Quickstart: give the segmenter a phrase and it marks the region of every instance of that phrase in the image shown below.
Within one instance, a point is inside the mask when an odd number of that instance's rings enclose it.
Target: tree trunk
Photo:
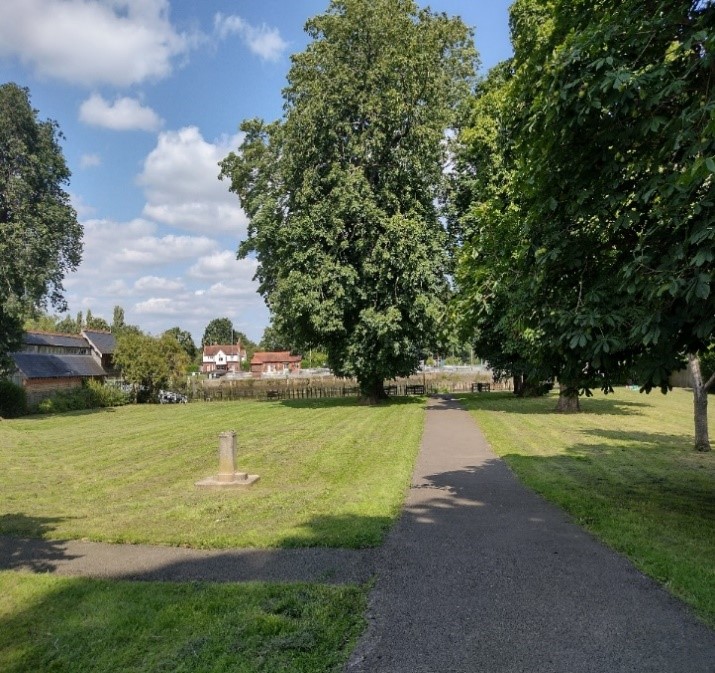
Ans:
[[[693,382],[694,417],[695,433],[695,450],[702,452],[706,452],[711,451],[711,446],[709,441],[707,408],[708,404],[708,391],[715,380],[715,373],[707,382],[703,382],[699,359],[698,355],[690,354],[688,355],[689,367]]]
[[[559,397],[556,409],[556,411],[569,413],[580,412],[580,404],[579,400],[578,389],[576,386],[567,384],[560,381],[559,384]]]
[[[375,405],[387,399],[387,395],[384,389],[384,383],[382,378],[372,378],[368,380],[359,381],[361,396],[364,401],[371,405]]]

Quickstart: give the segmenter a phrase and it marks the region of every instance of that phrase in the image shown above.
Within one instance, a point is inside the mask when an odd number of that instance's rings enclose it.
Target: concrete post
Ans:
[[[219,444],[218,453],[219,467],[217,475],[195,482],[196,487],[212,489],[231,488],[240,488],[250,486],[258,480],[260,476],[236,471],[236,431],[226,431],[219,434]]]
[[[219,461],[218,480],[224,482],[229,482],[235,480],[236,464],[236,431],[226,431],[219,434]]]

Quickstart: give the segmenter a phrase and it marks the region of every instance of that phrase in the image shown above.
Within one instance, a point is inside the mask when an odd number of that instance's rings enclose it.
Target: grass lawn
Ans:
[[[65,673],[104,673],[115,670],[124,673],[201,673],[233,671],[237,673],[324,673],[340,671],[362,628],[367,588],[299,585],[110,582],[3,571],[0,575],[0,670],[6,673],[60,672]]]
[[[176,545],[209,548],[305,546],[361,547],[378,545],[400,509],[418,450],[424,421],[424,399],[397,400],[374,408],[349,399],[283,402],[221,402],[184,405],[147,405],[0,421],[0,534],[33,537]],[[195,489],[194,482],[217,472],[218,433],[229,429],[238,431],[238,469],[261,475],[261,480],[245,492],[214,492]]]
[[[556,396],[521,401],[509,394],[465,395],[458,398],[472,412],[496,453],[503,457],[522,481],[569,512],[575,520],[615,549],[627,555],[636,565],[694,607],[703,620],[715,627],[715,451],[704,455],[693,450],[692,394],[688,391],[675,390],[665,396],[656,391],[648,395],[621,389],[614,396],[595,393],[593,398],[581,400],[583,413],[570,415],[555,413]],[[710,435],[715,440],[714,408],[710,410]]]

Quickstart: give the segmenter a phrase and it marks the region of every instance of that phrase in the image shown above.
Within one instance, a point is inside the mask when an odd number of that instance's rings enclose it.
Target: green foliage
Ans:
[[[21,416],[27,413],[28,409],[26,394],[24,388],[21,387],[8,380],[0,380],[0,418],[13,418]]]
[[[78,315],[78,321],[81,326],[79,330],[84,329],[102,331],[110,331],[111,327],[104,318],[93,315],[90,309],[88,309],[83,324],[81,321],[81,314]]]
[[[70,177],[60,145],[61,134],[54,120],[39,121],[36,110],[31,108],[28,90],[11,83],[0,85],[0,260],[0,367],[9,365],[7,354],[19,347],[25,317],[48,301],[60,309],[64,308],[62,279],[67,272],[75,270],[80,263],[82,248],[82,228],[71,205],[68,193],[63,189]]]
[[[478,93],[472,134],[463,136],[466,159],[461,169],[459,220],[467,243],[462,254],[460,280],[465,293],[461,304],[471,328],[486,331],[496,349],[503,340],[504,354],[546,368],[575,386],[599,384],[608,391],[610,381],[626,368],[636,368],[645,387],[666,386],[669,373],[683,365],[683,354],[706,348],[715,327],[715,293],[710,292],[715,254],[715,205],[712,176],[715,136],[711,131],[715,94],[709,84],[715,55],[713,3],[616,1],[517,0],[510,13],[515,57],[490,76],[490,85]],[[494,175],[483,172],[491,165]]]
[[[365,394],[373,398],[381,395],[383,379],[414,373],[422,353],[436,336],[447,290],[446,237],[436,202],[441,193],[447,150],[444,133],[456,123],[456,111],[470,88],[476,56],[469,31],[460,20],[418,8],[412,0],[333,0],[326,13],[311,19],[305,27],[312,41],[303,53],[294,55],[285,91],[284,119],[268,124],[256,119],[242,122],[245,138],[238,152],[223,160],[221,177],[228,178],[250,220],[248,238],[239,248],[240,256],[257,253],[259,288],[274,315],[277,332],[290,336],[291,345],[303,352],[312,347],[325,348],[334,373],[357,378]]]
[[[125,313],[123,307],[116,305],[113,310],[113,317],[111,327],[112,332],[120,332],[125,325]]]
[[[103,318],[93,315],[90,309],[87,311],[86,318],[83,318],[82,311],[78,312],[77,317],[74,319],[67,315],[63,317],[56,315],[50,315],[41,310],[35,310],[32,315],[25,319],[24,324],[24,330],[31,330],[69,334],[78,334],[84,329],[104,331],[110,331],[112,328]]]
[[[258,346],[263,351],[289,351],[293,350],[288,338],[283,334],[281,334],[272,319],[270,324],[266,326]]]
[[[58,324],[61,320],[59,316],[48,314],[40,310],[37,310],[33,312],[34,313],[26,318],[23,325],[23,330],[28,331],[42,331],[47,332],[60,331],[57,329]]]
[[[210,321],[205,330],[202,339],[202,346],[217,344],[234,344],[238,343],[239,333],[235,331],[231,320],[226,317],[214,319]]]
[[[157,339],[137,331],[124,329],[117,337],[117,344],[114,356],[114,363],[121,370],[124,380],[136,387],[138,401],[155,401],[158,390],[169,387],[185,375],[190,361],[184,349],[171,334],[165,334]]]
[[[198,350],[189,331],[182,330],[177,326],[175,326],[164,332],[164,334],[174,338],[183,349],[190,361],[193,361],[197,358]]]
[[[92,380],[85,380],[82,386],[66,391],[60,391],[40,402],[36,410],[41,413],[56,413],[101,408],[122,406],[129,403],[129,396],[117,388]]]
[[[316,349],[310,349],[307,353],[303,355],[301,366],[304,369],[316,369],[328,367],[328,356],[324,351]]]

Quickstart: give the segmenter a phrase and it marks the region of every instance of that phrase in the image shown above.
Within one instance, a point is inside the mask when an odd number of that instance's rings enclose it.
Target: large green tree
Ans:
[[[240,257],[255,253],[259,262],[257,277],[278,329],[303,351],[316,346],[326,348],[331,369],[338,375],[356,377],[366,398],[376,400],[384,395],[382,380],[414,372],[437,331],[447,290],[447,241],[438,206],[447,152],[447,132],[455,122],[455,113],[471,87],[476,58],[471,33],[460,20],[418,8],[413,0],[333,0],[326,13],[310,20],[305,27],[312,41],[304,52],[293,56],[285,92],[284,118],[272,123],[249,119],[240,126],[246,136],[240,148],[223,160],[221,177],[228,178],[250,220],[247,240],[239,248]]]
[[[29,91],[12,83],[0,85],[0,260],[0,366],[9,364],[7,354],[20,345],[24,319],[48,302],[63,311],[65,307],[62,282],[67,272],[75,270],[81,261],[82,243],[82,230],[65,188],[70,176],[60,145],[61,134],[56,123],[50,120],[41,121],[30,103]]]
[[[518,273],[511,279],[510,312],[520,314],[550,354],[556,352],[574,381],[584,372],[597,372],[607,389],[610,376],[625,366],[632,367],[647,390],[656,385],[666,389],[668,373],[711,343],[715,319],[715,296],[711,291],[715,245],[714,208],[712,180],[715,169],[715,136],[712,132],[715,104],[712,88],[715,7],[708,1],[673,0],[656,2],[616,1],[516,0],[511,15],[514,51],[505,106],[510,118],[508,141],[512,150],[512,188],[518,208],[516,244],[505,249],[519,258]],[[696,448],[708,449],[705,385],[696,392]],[[691,367],[697,367],[697,357],[690,358]]]
[[[163,334],[173,337],[181,346],[187,355],[190,361],[194,361],[198,355],[198,350],[193,340],[191,333],[186,330],[182,330],[180,327],[176,326],[165,331]]]
[[[217,344],[236,344],[240,338],[240,333],[236,332],[230,319],[226,317],[212,319],[205,329],[202,339],[202,346]]]
[[[113,362],[121,370],[123,379],[134,386],[138,401],[155,401],[159,390],[177,384],[186,373],[189,363],[189,359],[185,351],[173,335],[165,334],[158,338],[130,329],[119,332]]]

